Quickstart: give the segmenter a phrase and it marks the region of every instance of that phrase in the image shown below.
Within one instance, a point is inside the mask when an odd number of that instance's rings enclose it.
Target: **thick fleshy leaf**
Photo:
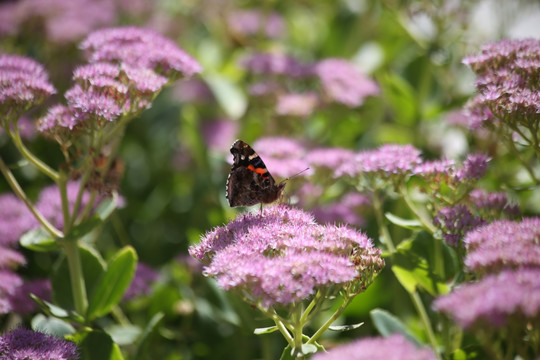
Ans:
[[[159,312],[154,315],[150,320],[144,329],[141,335],[137,341],[137,348],[134,355],[133,359],[136,360],[145,359],[148,357],[144,357],[144,350],[147,346],[150,336],[158,327],[161,322],[165,316],[163,312]]]
[[[87,333],[81,343],[80,341],[79,347],[81,350],[81,360],[122,360],[124,359],[118,345],[113,342],[111,336],[104,332],[98,331],[92,331]]]
[[[405,228],[412,229],[420,229],[422,228],[422,224],[419,220],[415,219],[404,219],[395,215],[391,213],[385,213],[385,217],[392,223],[395,225]]]
[[[365,323],[363,322],[360,323],[347,325],[339,325],[331,326],[327,329],[334,331],[338,331],[341,332],[348,331],[356,329],[360,327]]]
[[[48,317],[42,314],[38,314],[31,320],[31,326],[33,330],[38,331],[45,332],[49,334],[53,335],[57,337],[63,337],[66,335],[73,334],[76,332],[75,328],[65,321],[52,317]]]
[[[272,326],[270,327],[260,328],[256,328],[254,331],[254,333],[255,335],[259,335],[266,334],[274,332],[278,330],[277,326]]]
[[[54,302],[65,309],[74,309],[74,302],[72,293],[70,273],[67,260],[65,257],[54,267],[51,280]],[[98,281],[102,275],[105,269],[105,263],[98,252],[93,248],[80,244],[79,249],[80,257],[87,295],[89,298],[93,293],[93,291]]]
[[[46,230],[40,227],[40,228],[29,231],[22,235],[20,239],[20,244],[24,247],[31,250],[41,252],[46,252],[50,251],[57,250],[59,246],[57,242]]]
[[[126,246],[118,251],[116,255],[110,261],[105,272],[99,282],[90,300],[87,315],[88,319],[92,319],[101,316],[105,315],[111,311],[113,307],[117,305],[132,281],[135,271],[137,263],[137,256],[135,251],[131,246]]]
[[[430,267],[427,260],[411,250],[412,244],[412,240],[401,242],[392,257],[393,266],[391,268],[399,282],[409,293],[413,293],[419,286],[432,295],[443,294],[448,293],[448,287],[434,271]]]
[[[421,345],[421,343],[406,327],[399,319],[387,311],[382,309],[377,308],[370,312],[370,316],[375,326],[381,335],[385,336],[389,336],[393,334],[401,334],[410,340],[418,345]]]

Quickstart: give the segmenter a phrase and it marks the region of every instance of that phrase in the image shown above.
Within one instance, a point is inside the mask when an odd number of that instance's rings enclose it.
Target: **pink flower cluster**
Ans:
[[[310,298],[320,289],[338,289],[344,286],[353,286],[357,292],[363,291],[380,271],[384,265],[379,249],[374,248],[370,240],[365,235],[347,227],[318,225],[310,215],[300,210],[281,205],[265,207],[261,214],[250,214],[242,215],[225,226],[219,227],[204,235],[201,242],[189,249],[191,255],[206,265],[204,271],[206,275],[215,278],[222,288],[240,293],[248,302],[266,307],[277,305],[284,305]]]

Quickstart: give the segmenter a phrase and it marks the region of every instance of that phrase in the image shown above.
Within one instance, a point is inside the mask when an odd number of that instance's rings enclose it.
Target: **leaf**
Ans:
[[[84,323],[84,318],[80,315],[73,311],[62,308],[44,300],[39,298],[33,294],[28,295],[38,304],[44,313],[50,316],[60,319],[68,319],[80,323]]]
[[[386,74],[378,79],[382,89],[383,98],[387,100],[388,104],[393,111],[393,118],[398,125],[408,126],[414,125],[419,113],[417,95],[412,85],[405,79],[396,74]]]
[[[79,239],[93,230],[97,227],[102,224],[101,220],[96,214],[90,218],[86,220],[74,227],[69,233],[65,235],[64,240],[67,241],[74,241]]]
[[[423,228],[422,224],[419,220],[415,219],[410,220],[406,219],[404,219],[393,214],[389,212],[385,213],[385,217],[392,223],[396,225],[404,228],[416,230],[417,229],[421,229]]]
[[[81,360],[123,360],[122,354],[118,346],[114,343],[112,339],[107,333],[100,331],[92,331],[87,333],[82,342],[80,342],[79,346],[81,353]]]
[[[391,268],[398,280],[409,293],[413,293],[419,285],[431,295],[444,294],[448,292],[448,287],[430,267],[426,259],[420,256],[411,250],[412,244],[412,240],[408,240],[400,243],[392,257],[393,264]]]
[[[118,195],[114,192],[113,195],[114,196],[105,198],[97,207],[95,212],[101,221],[105,221],[114,211],[117,207],[118,203]]]
[[[139,326],[128,324],[123,325],[117,324],[112,324],[104,329],[111,337],[116,344],[121,345],[130,345],[135,343],[137,339],[141,334],[142,330]]]
[[[313,344],[302,344],[301,350],[303,355],[306,355],[316,353],[318,350],[317,346],[316,346]]]
[[[116,208],[117,202],[117,196],[115,193],[112,197],[108,197],[99,204],[96,209],[96,214],[74,227],[64,238],[67,241],[71,241],[79,239],[93,230],[97,227],[103,224],[103,223],[113,212]]]
[[[131,246],[126,246],[118,251],[116,255],[110,261],[106,270],[98,284],[90,300],[87,315],[87,319],[93,319],[97,317],[105,315],[111,311],[113,307],[118,304],[131,282],[135,272],[137,261],[137,256],[135,251]]]
[[[280,358],[280,360],[295,360],[295,358],[292,354],[292,347],[289,345],[287,345],[284,349]]]
[[[151,318],[137,342],[137,348],[135,353],[134,360],[142,359],[143,351],[145,347],[149,340],[150,335],[154,332],[164,317],[164,313],[161,312],[157,313]]]
[[[229,79],[217,74],[210,75],[206,75],[205,80],[211,89],[221,107],[230,118],[237,119],[241,117],[245,112],[247,108],[247,100],[245,95],[236,84],[235,84]]]
[[[76,332],[75,328],[68,323],[57,318],[51,317],[47,317],[42,314],[38,314],[31,320],[31,326],[33,330],[47,333],[53,335],[57,337],[63,337],[66,335],[73,334]]]
[[[44,228],[40,227],[40,228],[29,231],[22,235],[19,242],[24,247],[31,250],[41,252],[46,252],[56,250],[60,247],[57,242]]]
[[[278,330],[277,326],[272,326],[270,327],[260,328],[256,328],[254,331],[254,333],[255,335],[259,335],[266,334],[274,332]]]
[[[365,323],[363,322],[361,323],[354,324],[348,325],[341,325],[331,326],[327,329],[334,331],[339,331],[341,332],[348,331],[356,329],[360,327]]]
[[[74,309],[74,302],[72,294],[70,273],[67,259],[64,257],[53,269],[51,280],[53,297],[54,303],[65,309]],[[87,296],[91,296],[95,287],[105,270],[105,263],[99,254],[95,249],[79,243],[79,250]]]
[[[421,342],[413,335],[399,319],[387,311],[382,309],[376,308],[370,312],[370,316],[375,326],[381,335],[385,336],[389,336],[393,334],[403,334],[406,338],[420,346]]]

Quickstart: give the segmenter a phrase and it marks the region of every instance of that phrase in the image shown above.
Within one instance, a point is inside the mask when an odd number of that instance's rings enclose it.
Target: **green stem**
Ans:
[[[302,316],[302,302],[295,304],[292,316],[294,320],[294,349],[297,354],[301,351],[302,347],[303,335],[303,331],[304,323],[301,322]]]
[[[62,173],[59,179],[58,184],[59,189],[61,198],[62,211],[64,223],[64,229],[63,229],[65,233],[69,233],[71,226],[71,220],[70,222],[71,217],[69,207],[69,201],[67,193],[67,177]]]
[[[435,337],[430,320],[423,304],[417,291],[416,290],[411,294],[411,298],[425,328],[430,343],[436,355],[437,359],[441,359],[438,349],[437,343]]]
[[[420,221],[425,228],[433,235],[437,229],[433,224],[430,219],[428,219],[424,212],[420,211],[416,206],[410,197],[404,183],[399,187],[399,191],[408,207],[416,216]],[[442,252],[442,243],[440,239],[435,239],[434,246],[434,251],[433,262],[436,268],[436,272],[444,278],[444,262]]]
[[[0,156],[0,170],[4,176],[6,180],[14,192],[26,205],[35,217],[43,227],[46,231],[56,238],[61,238],[65,235],[53,225],[36,209],[32,203],[28,198],[16,179],[13,174],[6,165]]]
[[[534,171],[532,168],[522,157],[511,138],[509,138],[508,141],[509,147],[510,149],[522,164],[530,175],[533,180],[536,184],[540,184],[540,180],[535,176]]]
[[[76,310],[80,315],[85,316],[88,306],[88,302],[87,297],[84,277],[79,249],[77,241],[65,241],[63,245],[67,260],[70,274],[72,292]]]
[[[341,314],[345,309],[353,298],[355,296],[347,296],[342,304],[332,315],[311,337],[306,343],[307,344],[312,344],[317,341],[320,336],[331,326],[333,322],[337,320]]]
[[[24,145],[20,136],[18,127],[15,127],[14,132],[9,132],[15,145],[19,151],[24,157],[38,168],[42,172],[49,177],[55,182],[58,182],[60,177],[59,174],[46,164],[32,154]]]
[[[408,292],[425,328],[430,343],[438,360],[442,360],[438,350],[436,340],[433,331],[432,326],[424,306],[416,290],[412,293]],[[373,194],[373,205],[377,222],[380,230],[381,236],[385,238],[385,243],[388,249],[391,253],[395,253],[396,249],[393,243],[392,239],[383,219],[383,215],[382,202],[375,192]]]
[[[272,307],[272,311],[269,310],[263,307],[260,304],[256,304],[256,307],[264,314],[268,317],[272,319],[276,325],[278,329],[282,334],[291,348],[295,346],[294,340],[281,318],[275,311]]]
[[[383,242],[391,253],[394,253],[396,250],[391,238],[388,228],[384,224],[382,202],[377,193],[373,191],[373,205],[376,219],[379,226],[380,233],[379,235],[381,242]]]
[[[400,193],[402,196],[405,202],[409,208],[415,215],[426,229],[432,234],[436,231],[436,228],[431,221],[426,215],[426,214],[418,209],[410,197],[404,183],[399,188]]]

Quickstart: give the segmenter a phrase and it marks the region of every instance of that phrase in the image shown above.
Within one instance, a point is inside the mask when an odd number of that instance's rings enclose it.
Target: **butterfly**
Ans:
[[[226,197],[231,207],[244,206],[251,206],[257,204],[268,204],[273,202],[280,198],[285,186],[285,180],[277,184],[260,157],[248,144],[241,140],[236,140],[232,145],[230,151],[233,156],[233,164],[228,177],[226,187]]]

